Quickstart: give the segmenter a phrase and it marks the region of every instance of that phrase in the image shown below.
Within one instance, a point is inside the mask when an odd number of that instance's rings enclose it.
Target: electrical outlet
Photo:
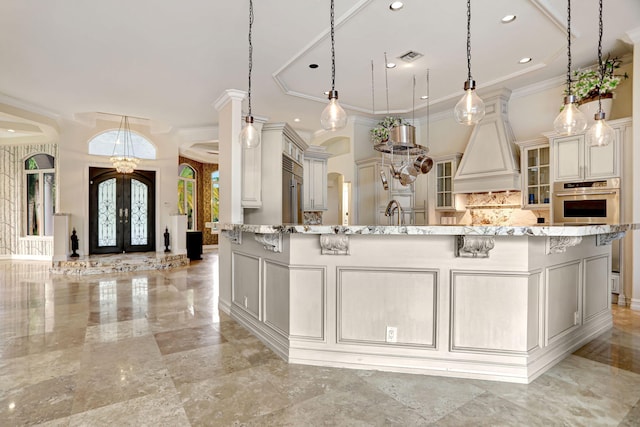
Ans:
[[[386,342],[390,343],[394,343],[397,342],[397,327],[387,326],[386,329]]]
[[[248,300],[247,296],[244,296],[244,301],[243,303],[245,308],[248,308]]]

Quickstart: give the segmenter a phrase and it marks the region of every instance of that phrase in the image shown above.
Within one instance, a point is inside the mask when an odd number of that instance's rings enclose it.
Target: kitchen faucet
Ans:
[[[385,216],[390,217],[390,222],[394,214],[397,210],[398,217],[397,221],[397,225],[401,225],[404,223],[404,219],[403,210],[398,201],[394,199],[392,199],[388,204],[385,211]]]

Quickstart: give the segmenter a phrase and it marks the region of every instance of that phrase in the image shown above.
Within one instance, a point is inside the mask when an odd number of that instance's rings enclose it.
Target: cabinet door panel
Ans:
[[[617,149],[618,145],[617,140],[606,146],[598,147],[586,146],[586,156],[585,161],[586,165],[585,172],[585,179],[609,178],[618,176],[619,174],[617,168],[618,163],[617,160]]]
[[[311,160],[312,172],[312,196],[312,205],[313,209],[326,209],[326,164],[327,163],[321,160]]]
[[[379,179],[379,170],[375,164],[359,165],[357,171],[357,202],[356,207],[357,217],[354,224],[378,224],[378,217],[375,194]]]
[[[554,146],[554,176],[557,181],[569,181],[582,179],[583,159],[583,136],[569,136],[571,137],[561,138],[556,140]]]

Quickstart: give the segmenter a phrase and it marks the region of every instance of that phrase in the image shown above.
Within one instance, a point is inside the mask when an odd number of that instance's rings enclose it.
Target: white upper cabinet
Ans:
[[[453,192],[453,180],[462,155],[459,152],[451,155],[434,158],[434,166],[431,173],[435,173],[435,187],[434,191],[435,197],[435,209],[445,211],[456,210],[456,196]]]
[[[621,173],[620,166],[620,158],[621,148],[625,135],[625,128],[630,125],[628,118],[609,122],[615,131],[616,137],[613,143],[603,147],[591,146],[586,143],[584,134],[561,137],[550,135],[549,137],[551,148],[551,158],[554,181],[588,181],[620,177]]]
[[[550,155],[550,147],[547,138],[539,138],[534,140],[515,142],[521,148],[521,173],[523,182],[522,185],[522,206],[526,209],[535,209],[548,208],[550,203],[551,180]]]
[[[327,210],[327,159],[332,155],[324,151],[326,147],[316,146],[310,146],[304,153],[304,175],[303,180],[304,184],[303,199],[303,210],[310,211]]]

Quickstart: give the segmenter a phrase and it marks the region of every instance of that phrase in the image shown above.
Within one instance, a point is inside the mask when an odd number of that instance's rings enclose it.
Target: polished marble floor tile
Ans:
[[[591,341],[528,385],[288,364],[217,307],[217,253],[205,252],[203,260],[170,271],[151,271],[88,276],[52,276],[45,262],[0,261],[0,425],[87,426],[424,426],[640,426],[640,313],[614,306],[614,328]]]

